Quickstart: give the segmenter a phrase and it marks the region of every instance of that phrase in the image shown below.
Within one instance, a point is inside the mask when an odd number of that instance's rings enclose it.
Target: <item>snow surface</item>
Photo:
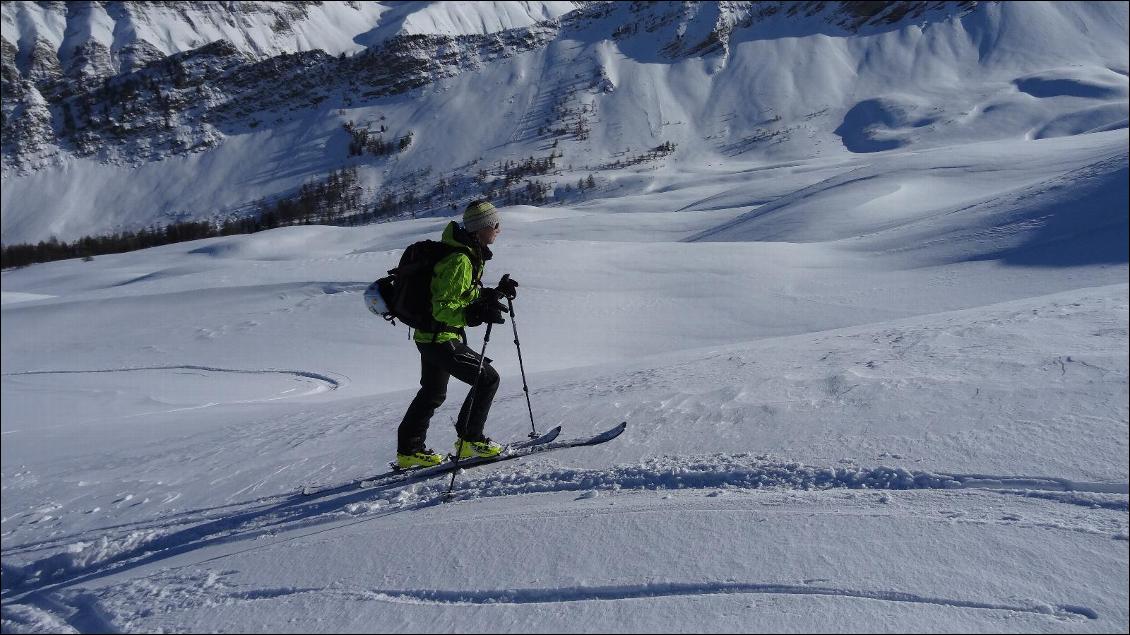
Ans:
[[[372,490],[344,487],[313,498],[295,494],[304,484],[336,485],[380,471],[394,451],[395,429],[414,391],[418,361],[405,329],[385,325],[362,308],[362,290],[414,240],[439,233],[445,218],[352,227],[294,227],[4,272],[2,401],[4,628],[13,631],[400,631],[423,630],[594,631],[984,631],[1099,632],[1127,629],[1128,333],[1126,142],[1124,130],[1060,138],[966,145],[860,159],[657,172],[652,192],[561,208],[508,207],[488,282],[510,271],[522,284],[516,308],[537,427],[564,426],[564,437],[590,434],[627,419],[628,431],[614,442],[469,471],[458,478],[453,503],[440,504],[445,481]],[[531,429],[509,326],[501,326],[487,348],[504,378],[487,432],[500,439],[520,439]],[[433,421],[431,445],[447,448],[462,391],[456,385]]]
[[[383,471],[395,448],[395,430],[418,384],[418,357],[405,329],[384,324],[363,308],[362,293],[414,240],[437,237],[448,217],[425,218],[358,227],[293,227],[3,271],[0,331],[2,622],[4,632],[486,632],[1125,632],[1130,629],[1130,304],[1127,128],[1060,117],[1125,97],[1125,76],[1090,65],[1024,70],[1008,28],[1001,44],[971,54],[1000,76],[988,97],[976,73],[946,75],[951,102],[972,105],[967,118],[940,129],[914,126],[917,98],[889,95],[873,105],[869,142],[899,141],[884,151],[851,151],[835,132],[845,117],[813,120],[814,142],[792,139],[787,150],[718,155],[703,146],[667,164],[603,173],[600,196],[558,207],[506,207],[487,283],[509,271],[520,283],[515,314],[537,430],[563,425],[562,437],[586,436],[627,420],[628,430],[614,442],[467,470],[457,478],[453,502],[441,503],[447,480],[364,490],[347,483]],[[486,351],[503,378],[486,432],[501,441],[523,439],[531,427],[510,325],[497,326]],[[75,196],[110,196],[128,179],[156,193],[161,171],[74,164]],[[989,17],[1034,34],[1080,12],[1126,10],[1070,4],[1003,3]],[[249,173],[231,139],[209,156],[170,160],[208,184]],[[617,93],[667,74],[674,94],[697,95],[694,69],[623,61]],[[934,38],[911,63],[968,55],[936,28],[914,35],[876,34],[893,52],[868,58],[877,66],[908,50],[899,39]],[[447,450],[464,388],[454,381],[428,435],[431,447]],[[498,124],[489,112],[463,137],[437,122],[451,152],[471,154]],[[1071,47],[1097,58],[1126,51],[1124,22],[1113,54],[1091,41],[1048,40],[1049,59]],[[477,94],[473,77],[445,83],[452,113]],[[403,116],[443,123],[443,104],[404,102]],[[507,69],[532,69],[563,52],[550,48]],[[638,125],[625,102],[604,124]],[[771,44],[802,56],[799,35]],[[811,34],[808,46],[858,46]],[[320,496],[298,495],[305,485],[329,486]]]

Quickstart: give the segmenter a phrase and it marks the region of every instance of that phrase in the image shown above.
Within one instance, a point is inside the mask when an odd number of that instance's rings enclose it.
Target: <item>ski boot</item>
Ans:
[[[457,439],[454,444],[455,452],[460,459],[473,458],[488,458],[497,456],[502,453],[503,447],[499,444],[492,441],[486,437],[482,437],[478,440]]]
[[[423,449],[410,453],[397,453],[396,468],[400,470],[430,467],[444,463],[445,456],[435,453],[432,449]]]

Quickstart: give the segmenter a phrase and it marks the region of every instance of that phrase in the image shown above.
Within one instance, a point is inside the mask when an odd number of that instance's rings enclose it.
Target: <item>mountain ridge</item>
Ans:
[[[343,168],[357,169],[361,212],[393,199],[397,213],[434,213],[475,195],[496,195],[526,186],[549,193],[535,202],[568,202],[567,186],[596,171],[606,184],[586,196],[602,196],[626,176],[659,166],[692,166],[715,160],[764,162],[903,149],[1000,137],[1058,135],[1125,127],[1126,71],[1118,57],[1127,46],[1114,35],[1126,22],[1125,9],[1112,4],[1075,6],[950,2],[910,3],[622,3],[474,3],[478,12],[495,11],[477,33],[424,33],[420,25],[470,25],[467,3],[404,5],[382,11],[360,2],[333,9],[375,18],[358,48],[256,54],[243,43],[222,39],[145,61],[126,50],[147,40],[121,41],[116,60],[131,70],[112,74],[109,56],[31,64],[32,56],[51,52],[46,40],[15,29],[17,9],[5,4],[3,53],[4,119],[4,242],[141,228],[165,218],[221,219],[251,215],[262,201],[295,197],[300,187]],[[127,208],[102,223],[89,200],[42,192],[42,184],[77,170],[93,175],[101,198]],[[226,189],[183,200],[160,184],[200,174],[200,163],[247,166],[247,173],[232,172]],[[412,139],[410,146],[391,156],[348,155],[348,127]],[[278,27],[295,31],[323,19],[332,3],[294,3]],[[556,156],[548,174],[510,179],[504,163]],[[146,182],[147,195],[130,192],[119,172]],[[1041,48],[1020,44],[1048,31],[1057,36]],[[107,11],[128,11],[129,3],[103,3]],[[107,48],[92,35],[79,46]]]

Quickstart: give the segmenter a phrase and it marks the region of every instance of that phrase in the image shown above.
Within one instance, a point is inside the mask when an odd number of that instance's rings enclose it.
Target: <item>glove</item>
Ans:
[[[502,324],[506,322],[501,315],[509,310],[500,301],[501,293],[495,289],[485,288],[480,291],[480,298],[465,308],[464,314],[467,325],[473,327],[486,323]]]
[[[497,287],[497,291],[510,300],[515,299],[517,294],[517,288],[519,285],[516,280],[510,278],[509,274],[505,274]]]

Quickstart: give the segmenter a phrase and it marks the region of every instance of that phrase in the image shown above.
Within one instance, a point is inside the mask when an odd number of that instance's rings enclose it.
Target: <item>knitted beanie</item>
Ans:
[[[497,210],[489,201],[483,200],[478,200],[470,203],[466,208],[463,215],[463,226],[466,231],[473,233],[483,229],[492,227],[501,222],[500,215]]]

